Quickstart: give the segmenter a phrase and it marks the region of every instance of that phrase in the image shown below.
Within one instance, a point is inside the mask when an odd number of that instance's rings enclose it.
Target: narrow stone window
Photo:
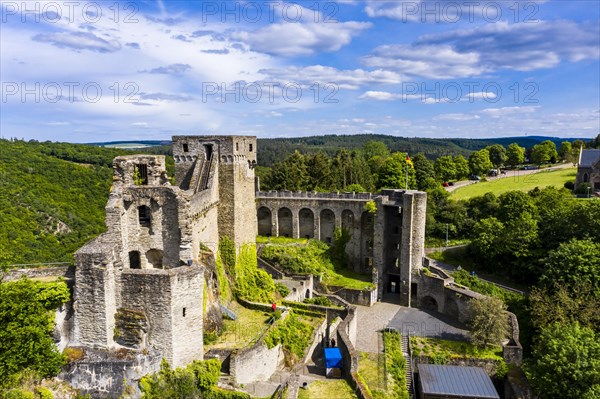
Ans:
[[[236,142],[236,151],[239,151],[239,143]]]
[[[252,152],[253,150],[253,145],[251,142],[249,145],[249,152]]]
[[[139,223],[140,227],[151,227],[151,211],[149,207],[145,206],[140,206],[139,208],[138,206],[138,211]]]
[[[129,254],[129,260],[130,268],[133,269],[141,269],[140,252],[138,251],[130,251]]]
[[[148,183],[148,176],[147,165],[145,164],[139,164],[135,166],[134,175],[134,183],[137,185],[147,185]]]
[[[183,313],[183,317],[186,317],[186,309],[184,306],[183,310],[182,315]]]
[[[189,147],[187,143],[183,143],[183,152],[189,152]]]

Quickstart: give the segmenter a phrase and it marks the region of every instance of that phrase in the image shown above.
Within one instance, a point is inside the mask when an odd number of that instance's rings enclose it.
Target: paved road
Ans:
[[[372,307],[357,306],[358,319],[357,350],[365,352],[378,353],[381,349],[381,338],[379,332],[386,327],[391,327],[406,334],[447,339],[468,339],[470,333],[462,326],[451,324],[443,315],[430,313],[414,308],[402,307],[396,304],[382,302],[378,302]]]
[[[560,169],[573,167],[572,163],[566,163],[559,165],[543,169],[527,170],[507,170],[506,174],[495,177],[487,177],[488,181],[494,181],[503,178],[508,178],[510,177],[517,178],[528,175],[538,173],[544,171]],[[458,188],[477,183],[478,181],[465,180],[463,181],[455,182],[454,186],[444,187],[449,192],[451,192]]]

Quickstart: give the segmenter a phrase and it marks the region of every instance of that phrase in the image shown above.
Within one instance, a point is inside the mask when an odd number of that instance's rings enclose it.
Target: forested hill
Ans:
[[[47,143],[0,140],[0,179],[1,183],[0,198],[0,263],[6,264],[69,261],[73,260],[72,254],[84,243],[104,230],[104,210],[112,180],[111,164],[114,157],[123,154],[128,151],[62,143]]]
[[[529,148],[546,140],[552,140],[558,147],[562,141],[573,141],[573,139],[568,139],[538,136],[528,136],[484,139],[448,138],[433,139],[427,138],[412,138],[383,135],[359,134],[361,135],[332,135],[289,138],[258,139],[258,165],[270,167],[276,162],[281,161],[296,150],[304,154],[313,154],[320,151],[331,157],[342,147],[350,150],[362,148],[367,141],[381,141],[393,152],[397,151],[406,152],[412,156],[420,152],[425,153],[428,158],[432,160],[444,155],[462,155],[466,157],[473,151],[479,150],[493,144],[500,144],[506,147],[511,143],[516,143],[525,148]],[[170,141],[133,141],[136,143],[155,146],[136,150],[141,153],[150,150],[154,153],[171,154]],[[92,143],[92,145],[121,145],[131,143],[131,141],[122,141],[106,143]]]
[[[530,148],[534,145],[549,139],[558,145],[565,140],[560,138],[536,136],[483,139],[449,138],[434,139],[428,138],[412,138],[380,135],[361,134],[363,135],[333,135],[292,138],[258,139],[258,164],[262,166],[270,166],[274,163],[283,160],[290,154],[297,150],[305,154],[321,151],[332,157],[341,147],[351,150],[361,148],[367,141],[381,141],[393,152],[405,152],[412,156],[421,152],[432,160],[444,155],[462,155],[466,157],[473,151],[479,150],[493,144],[500,144],[506,147],[511,143],[516,143],[525,148]]]

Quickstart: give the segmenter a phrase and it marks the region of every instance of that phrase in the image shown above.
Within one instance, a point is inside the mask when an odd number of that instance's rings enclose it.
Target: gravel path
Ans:
[[[442,315],[425,312],[419,309],[402,307],[396,304],[381,302],[377,302],[373,307],[357,306],[358,321],[357,350],[365,352],[379,353],[381,349],[381,342],[380,331],[386,327],[390,327],[407,334],[412,334],[429,337],[460,340],[468,339],[469,335],[468,330],[450,321]]]

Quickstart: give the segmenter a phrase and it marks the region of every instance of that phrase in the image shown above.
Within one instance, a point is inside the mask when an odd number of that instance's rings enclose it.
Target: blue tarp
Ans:
[[[324,351],[325,364],[326,368],[342,368],[342,356],[341,352],[339,348],[335,347],[336,348],[325,348]]]

